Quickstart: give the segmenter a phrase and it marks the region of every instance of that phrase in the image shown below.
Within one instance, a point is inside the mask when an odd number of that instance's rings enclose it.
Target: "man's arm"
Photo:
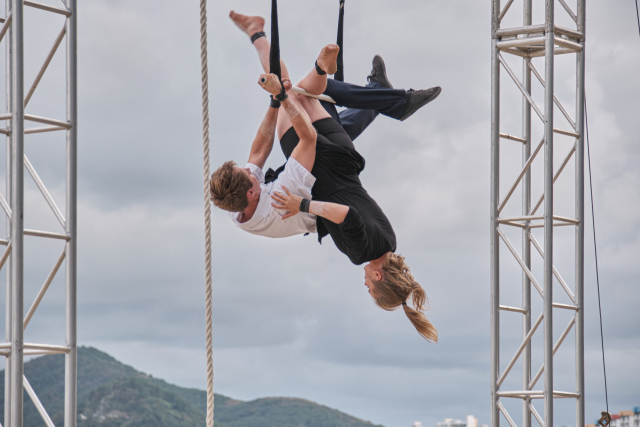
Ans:
[[[311,201],[309,208],[309,213],[325,218],[337,224],[341,224],[345,219],[349,211],[349,206],[329,202]],[[278,192],[274,192],[271,197],[280,204],[272,203],[272,206],[278,209],[287,210],[287,214],[283,216],[283,220],[295,215],[300,212],[300,203],[303,198],[299,196],[292,194],[287,188],[283,186],[286,195]]]
[[[294,102],[290,97],[282,101],[282,105],[300,139],[300,141],[292,153],[291,157],[298,161],[304,167],[309,171],[312,170],[315,160],[315,154],[317,134],[306,111]],[[274,74],[262,74],[260,78],[259,83],[263,88],[274,96],[279,94],[282,87]],[[290,81],[289,84],[285,83],[285,89],[290,89]]]
[[[263,168],[272,150],[273,146],[278,113],[278,109],[270,107],[269,108],[262,122],[255,138],[252,144],[251,151],[249,157],[248,162],[256,165],[261,169]]]

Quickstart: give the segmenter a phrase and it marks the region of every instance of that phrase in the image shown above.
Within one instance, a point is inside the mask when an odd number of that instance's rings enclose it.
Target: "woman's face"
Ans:
[[[374,268],[371,263],[367,263],[364,267],[365,276],[364,274],[365,282],[365,286],[367,286],[370,294],[375,297],[374,292],[375,294],[375,285],[374,280],[377,281],[381,279],[381,273]]]

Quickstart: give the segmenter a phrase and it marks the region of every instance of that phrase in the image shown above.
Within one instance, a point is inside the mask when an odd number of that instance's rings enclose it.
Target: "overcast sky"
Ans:
[[[375,53],[384,56],[390,81],[398,88],[443,86],[440,97],[403,123],[380,116],[355,144],[368,163],[361,180],[389,217],[398,236],[398,247],[431,300],[428,315],[441,334],[439,344],[429,344],[419,336],[401,311],[387,313],[374,305],[363,283],[363,267],[353,266],[328,238],[319,246],[314,236],[273,240],[250,235],[235,228],[224,211],[213,210],[215,390],[243,401],[269,396],[290,396],[308,399],[389,427],[407,427],[419,419],[427,427],[448,417],[477,416],[481,424],[489,424],[489,333],[490,1],[349,0],[346,7],[345,47],[346,81],[364,85]],[[79,345],[93,346],[140,370],[185,387],[205,388],[203,214],[198,1],[95,0],[79,4]],[[588,2],[587,90],[610,408],[613,413],[640,405],[640,262],[640,104],[640,41],[633,0]],[[212,168],[231,158],[245,163],[251,142],[268,105],[268,96],[256,83],[261,69],[249,40],[227,17],[229,10],[269,16],[269,1],[211,0],[208,11]],[[295,80],[310,70],[321,46],[335,41],[338,1],[280,0],[281,52]],[[585,251],[587,422],[593,422],[605,408],[591,222],[588,214]],[[64,135],[29,136],[26,153],[64,210]],[[26,332],[26,341],[64,343],[62,274]],[[64,118],[64,49],[59,51],[27,112]],[[27,14],[28,86],[63,23],[40,12]],[[62,248],[62,243],[27,240],[26,305],[30,303]],[[521,96],[503,72],[502,132],[520,134]],[[60,226],[28,180],[26,227],[59,231]],[[573,55],[557,58],[556,93],[575,117]],[[520,270],[504,245],[502,249],[503,304],[520,305]],[[569,283],[573,281],[573,228],[558,229],[555,244],[558,268]],[[573,389],[573,332],[555,358],[557,389]],[[517,313],[502,314],[503,369],[517,347],[521,331]],[[573,216],[573,161],[556,184],[556,209],[560,215]],[[520,168],[520,145],[503,140],[503,195]],[[574,425],[573,404],[558,401],[555,414],[557,425]],[[504,26],[521,25],[522,0],[515,0]],[[570,149],[571,139],[556,138],[556,165]],[[534,199],[541,190],[541,155],[534,167]],[[276,145],[267,165],[276,168],[284,159]],[[570,319],[559,312],[554,334],[558,337]],[[521,201],[518,189],[507,211],[518,215]],[[558,3],[558,24],[572,24]],[[519,387],[520,363],[507,386]],[[541,122],[533,116],[534,139],[541,136]],[[541,278],[541,259],[534,253],[534,273]],[[542,106],[542,91],[535,81],[534,99]],[[543,22],[540,4],[534,11],[534,24]],[[569,301],[556,281],[557,301]],[[541,352],[534,353],[534,374],[541,363]],[[519,425],[518,404],[508,406]],[[511,66],[520,74],[520,60],[509,58]],[[570,126],[556,113],[557,128]],[[519,232],[508,235],[519,248]],[[541,308],[538,296],[533,294],[535,311]]]

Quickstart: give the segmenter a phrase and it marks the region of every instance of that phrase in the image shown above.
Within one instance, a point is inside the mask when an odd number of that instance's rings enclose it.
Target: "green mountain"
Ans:
[[[206,391],[182,388],[145,374],[119,362],[110,356],[94,348],[81,347],[78,351],[78,427],[201,427],[205,425]],[[246,402],[215,394],[215,426],[223,427],[380,427],[324,406],[306,400],[293,398],[267,398]],[[25,374],[56,426],[63,426],[64,390],[64,355],[47,355],[25,363]],[[24,398],[24,427],[43,427],[45,424],[25,391]],[[4,388],[0,386],[0,422],[4,416]],[[0,371],[0,384],[4,379],[4,371]]]

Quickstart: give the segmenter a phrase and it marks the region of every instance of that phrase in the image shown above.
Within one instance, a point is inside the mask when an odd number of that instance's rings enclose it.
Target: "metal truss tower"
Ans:
[[[522,427],[530,427],[534,417],[541,427],[554,427],[554,404],[559,405],[559,399],[575,399],[575,427],[585,427],[584,388],[584,316],[583,307],[584,243],[584,86],[585,0],[576,0],[575,10],[563,0],[523,0],[522,26],[502,28],[503,17],[516,13],[511,0],[502,6],[500,0],[492,0],[491,196],[491,426],[498,427],[502,418],[513,427],[518,425],[507,409],[522,411]],[[557,73],[558,54],[575,57],[575,120],[554,92],[554,77]],[[511,104],[505,110],[501,105],[502,80],[521,95],[508,100],[522,99],[521,135],[515,136],[502,131],[501,118],[515,110]],[[554,370],[554,356],[573,328],[575,332],[575,357],[570,357],[575,376],[569,372],[570,391],[560,391],[558,377],[567,378],[566,357],[562,359],[562,372]],[[566,200],[566,192],[558,192],[556,182],[573,157],[575,164],[575,178],[571,184],[574,200]],[[561,226],[573,227],[576,233],[569,233],[573,250],[554,252],[554,232],[558,235]],[[567,258],[567,251],[575,270],[566,281],[556,263],[559,257]],[[522,295],[522,307],[503,305],[502,298],[515,290]],[[554,170],[554,136],[558,143],[568,141],[568,151],[560,152]],[[506,279],[505,266],[517,265],[523,279]],[[557,12],[569,14],[572,29],[556,25]],[[544,24],[532,24],[533,7],[544,12]],[[514,345],[507,339],[501,341],[501,330],[508,338],[520,333],[523,337]],[[554,319],[569,318],[569,323],[554,330]],[[569,212],[559,216],[554,210],[554,201],[556,208],[570,206]],[[534,100],[536,91],[543,94],[543,104],[539,106]],[[537,271],[532,261],[532,252],[539,254]],[[532,354],[542,366],[533,371]],[[522,242],[520,250],[509,240],[514,237]],[[501,185],[501,171],[509,170],[505,183]],[[533,63],[544,59],[544,69],[539,70]],[[517,378],[514,367],[521,364],[521,377]],[[521,192],[521,206],[516,201],[518,187]],[[539,198],[532,198],[534,189],[542,193]],[[544,147],[543,159],[534,162]],[[556,300],[562,296],[568,303],[563,305]],[[521,62],[520,76],[514,69]],[[508,259],[501,263],[501,251]],[[536,140],[532,140],[532,132],[537,132]],[[501,364],[501,352],[507,356]],[[535,175],[534,166],[541,172]],[[554,113],[559,120],[554,124]],[[554,199],[554,186],[558,197]]]
[[[56,6],[25,0],[6,0],[5,17],[1,19],[0,41],[4,40],[6,47],[6,112],[0,116],[0,133],[6,135],[6,195],[0,194],[0,205],[7,217],[7,239],[0,242],[5,248],[0,257],[0,268],[5,268],[7,275],[6,300],[5,343],[0,343],[0,354],[6,357],[4,420],[4,427],[21,427],[23,423],[23,389],[28,394],[48,427],[54,427],[53,423],[24,374],[24,356],[47,354],[65,354],[64,423],[65,427],[76,427],[77,408],[76,279],[77,155],[77,83],[76,0],[56,0]],[[51,141],[66,139],[66,158],[65,177],[66,208],[64,214],[25,153],[25,143],[31,134],[39,134],[51,131]],[[65,304],[66,343],[25,343],[25,331],[53,280],[64,263],[66,271],[64,298]],[[66,45],[66,77],[53,74],[46,82],[58,80],[57,85],[60,90],[52,92],[66,94],[66,99],[60,99],[60,117],[52,118],[25,112],[56,53],[64,41]],[[29,241],[29,248],[51,248],[56,241],[58,256],[46,279],[26,314],[24,308],[24,272],[38,271],[38,266],[25,257],[25,235]],[[34,69],[25,66],[25,16],[38,18],[28,27],[38,35],[42,33],[37,23],[61,27],[54,40],[38,40],[38,46],[54,43],[47,55],[39,60],[42,65]],[[37,186],[39,202],[43,197],[50,210],[46,219],[56,225],[53,230],[25,229],[25,215],[30,221],[45,214],[36,209],[25,209],[25,199],[32,205],[33,192],[25,193],[25,168]],[[25,69],[36,76],[32,81],[25,81]],[[35,108],[49,112],[56,110],[38,103]],[[66,102],[66,119],[62,107]]]

